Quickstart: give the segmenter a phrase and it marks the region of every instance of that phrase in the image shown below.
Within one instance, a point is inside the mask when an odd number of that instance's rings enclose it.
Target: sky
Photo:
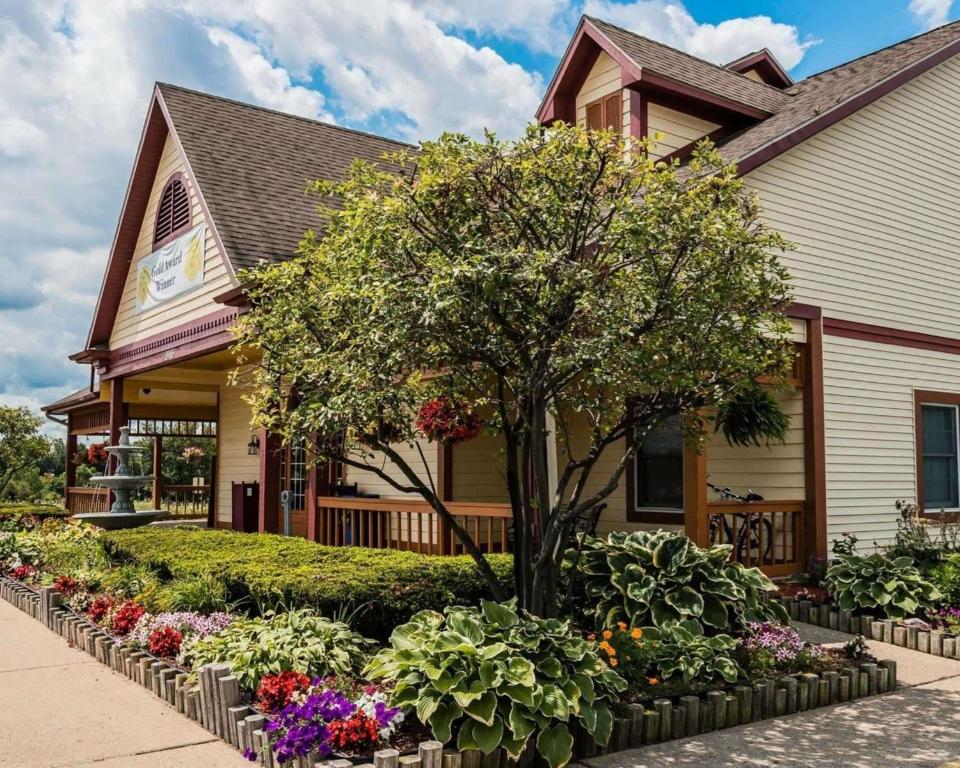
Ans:
[[[517,135],[533,114],[582,12],[594,15],[720,64],[766,45],[796,80],[947,22],[960,14],[949,0],[534,0],[31,0],[0,0],[0,404],[38,407],[87,384],[90,369],[67,361],[67,355],[83,348],[154,80],[169,82],[413,142],[452,129],[478,135],[487,127],[506,137]]]

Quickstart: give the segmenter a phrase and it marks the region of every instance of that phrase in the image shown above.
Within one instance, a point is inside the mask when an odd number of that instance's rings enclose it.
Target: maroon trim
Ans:
[[[190,210],[187,224],[178,228],[159,240],[154,240],[153,247],[154,251],[175,240],[181,236],[191,228],[193,224],[192,202],[190,199],[191,188],[185,175],[180,171],[175,171],[167,178],[161,191],[159,200],[161,203],[167,189],[175,182],[178,181],[183,185],[188,197],[188,203]],[[154,222],[154,234],[156,231],[156,216]]]
[[[641,91],[630,91],[629,95],[630,101],[630,136],[636,139],[643,139],[647,137],[649,132],[648,123],[648,103],[646,94]]]
[[[235,307],[245,307],[248,303],[244,288],[237,286],[217,295],[213,297],[213,301],[218,304]]]
[[[789,305],[785,310],[785,314],[789,317],[808,320],[820,320],[822,317],[822,307],[809,304],[794,302]]]
[[[960,53],[960,40],[956,40],[862,92],[856,96],[836,106],[786,134],[773,142],[755,150],[738,161],[738,172],[742,175],[747,173],[852,114],[947,60]]]
[[[793,80],[768,49],[764,48],[759,51],[744,56],[725,65],[726,68],[742,74],[752,69],[756,69],[763,80],[768,84],[780,88],[785,88],[794,84]]]
[[[107,371],[101,374],[101,378],[106,380],[159,367],[229,347],[234,340],[230,328],[238,315],[237,308],[227,307],[198,319],[112,351]]]
[[[824,333],[828,335],[857,339],[877,343],[942,352],[952,354],[960,354],[960,339],[933,335],[911,331],[834,318],[823,318]]]

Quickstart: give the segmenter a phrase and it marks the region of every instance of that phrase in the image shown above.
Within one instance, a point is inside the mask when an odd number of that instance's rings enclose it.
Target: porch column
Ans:
[[[154,477],[152,488],[152,505],[153,509],[160,509],[162,490],[162,479],[161,475],[162,461],[162,435],[155,435],[154,440],[152,468],[152,473]]]
[[[804,380],[803,399],[804,446],[806,524],[804,532],[806,552],[820,558],[827,556],[827,512],[825,466],[824,397],[822,346],[823,338],[822,318],[817,311],[817,316],[807,320],[807,334],[803,376]]]
[[[281,441],[279,437],[270,433],[265,429],[261,429],[259,436],[260,445],[259,460],[259,500],[258,511],[259,517],[258,532],[279,533],[279,525],[280,465],[280,457]]]
[[[709,531],[706,518],[707,506],[707,462],[706,447],[704,446],[699,453],[685,445],[683,456],[683,497],[685,534],[699,546],[708,546]]]
[[[307,524],[307,536],[308,540],[319,542],[321,538],[321,524],[317,502],[317,496],[331,496],[330,469],[330,463],[326,461],[319,461],[313,451],[309,451],[306,484],[306,500],[305,504]],[[310,440],[316,443],[317,435],[312,435]]]
[[[437,463],[436,467],[437,483],[437,493],[440,500],[445,502],[453,499],[452,473],[453,463],[453,445],[445,442],[438,442],[437,447]],[[451,537],[452,530],[448,522],[442,519],[438,519],[438,535],[439,543],[438,554],[447,555],[452,553]]]
[[[123,399],[123,378],[118,378],[111,379],[109,409],[109,445],[117,445],[120,438],[120,427],[127,425],[127,407]],[[107,473],[111,474],[115,471],[117,464],[117,459],[111,456],[107,464]],[[109,490],[107,498],[108,509],[113,503],[115,498],[113,492]]]
[[[68,434],[66,440],[66,447],[64,485],[64,506],[69,509],[69,488],[76,486],[76,455],[78,448],[78,441],[77,436],[73,431],[73,418],[72,414],[67,414],[67,424]]]

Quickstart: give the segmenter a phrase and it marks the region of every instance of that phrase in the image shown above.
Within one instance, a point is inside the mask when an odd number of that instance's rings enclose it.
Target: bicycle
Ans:
[[[711,515],[709,521],[709,532],[711,544],[724,543],[732,545],[736,554],[736,561],[746,563],[760,563],[769,559],[773,550],[773,529],[771,521],[763,516],[742,512],[725,512]],[[748,504],[752,502],[763,501],[763,497],[748,489],[746,495],[739,495],[729,488],[716,485],[708,480],[706,485],[719,496],[721,500],[732,500]],[[743,522],[738,526],[732,525],[728,518]],[[721,542],[721,532],[725,540]]]

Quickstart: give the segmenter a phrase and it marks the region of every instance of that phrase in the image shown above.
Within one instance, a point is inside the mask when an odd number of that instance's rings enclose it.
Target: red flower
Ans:
[[[111,615],[111,623],[110,627],[112,632],[118,635],[126,635],[131,631],[145,612],[145,608],[137,602],[127,600]]]
[[[115,605],[115,599],[108,595],[101,595],[96,597],[87,610],[87,614],[92,622],[99,623],[105,618]]]
[[[472,439],[479,435],[483,426],[482,420],[465,402],[453,400],[447,396],[439,396],[420,407],[415,421],[417,429],[430,439],[450,444],[454,444]]]
[[[152,632],[148,639],[148,649],[151,654],[160,657],[175,658],[179,652],[183,638],[183,634],[179,631],[169,626],[165,626],[157,629]]]
[[[363,710],[358,710],[348,718],[331,721],[328,726],[328,742],[335,751],[342,753],[354,753],[377,745],[380,740],[378,721],[368,716]]]
[[[108,459],[108,455],[106,451],[103,443],[93,443],[87,449],[87,462],[89,465],[96,466],[105,465]]]
[[[272,713],[278,711],[288,704],[292,696],[296,692],[308,690],[310,683],[310,678],[305,674],[294,671],[284,671],[278,674],[267,674],[262,678],[257,691],[257,705],[260,710]]]
[[[56,591],[65,596],[71,596],[77,592],[79,588],[79,582],[73,577],[66,575],[61,575],[56,578],[53,585]]]
[[[29,581],[38,574],[35,566],[27,564],[23,564],[10,571],[10,577],[19,581]]]

